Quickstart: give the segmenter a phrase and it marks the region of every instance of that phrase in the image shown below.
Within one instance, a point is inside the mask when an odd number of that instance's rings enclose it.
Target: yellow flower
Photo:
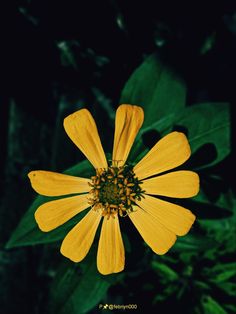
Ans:
[[[38,208],[35,213],[35,218],[41,230],[47,232],[52,230],[63,224],[80,212],[90,207],[89,211],[84,217],[67,235],[61,244],[61,253],[68,258],[75,262],[80,262],[87,254],[94,240],[95,234],[101,220],[103,219],[98,247],[97,260],[97,266],[100,273],[105,274],[117,273],[124,269],[125,257],[124,247],[120,230],[119,217],[129,217],[144,240],[156,254],[164,254],[172,247],[176,240],[176,236],[182,236],[188,233],[195,219],[194,215],[186,208],[155,197],[155,195],[178,198],[187,198],[196,195],[199,190],[199,176],[193,171],[177,171],[161,174],[182,164],[189,158],[191,153],[187,138],[183,133],[173,132],[162,138],[134,167],[127,165],[126,161],[135,138],[143,122],[144,114],[141,107],[129,105],[120,105],[116,112],[114,141],[112,159],[112,164],[108,165],[101,143],[95,122],[88,109],[82,109],[66,117],[64,121],[64,127],[69,137],[83,153],[95,168],[94,176],[89,179],[40,170],[30,172],[29,176],[33,189],[40,194],[48,196],[75,195],[45,203]]]

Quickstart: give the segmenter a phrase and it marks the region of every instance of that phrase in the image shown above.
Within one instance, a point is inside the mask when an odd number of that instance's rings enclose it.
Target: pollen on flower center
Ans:
[[[127,165],[118,167],[120,166],[111,166],[105,169],[100,168],[96,170],[96,175],[91,177],[92,183],[89,184],[92,188],[90,191],[91,196],[90,203],[96,211],[97,210],[101,209],[102,215],[108,217],[118,214],[124,218],[128,214],[133,211],[133,205],[135,204],[135,200],[140,200],[144,192],[141,188],[140,184],[142,183],[135,175],[132,167]]]
[[[120,189],[119,186],[118,186],[112,182],[107,182],[107,184],[104,184],[100,190],[99,192],[99,196],[100,200],[104,203],[111,203],[117,205],[119,204]]]

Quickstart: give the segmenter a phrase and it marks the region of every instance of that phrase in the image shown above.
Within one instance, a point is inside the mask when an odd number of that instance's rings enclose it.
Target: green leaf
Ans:
[[[216,32],[213,32],[213,33],[206,37],[202,46],[200,50],[200,53],[203,55],[207,53],[212,49],[216,42]]]
[[[234,202],[234,197],[232,189],[225,192],[222,192],[218,198],[215,202],[211,202],[203,190],[200,190],[198,194],[194,197],[191,199],[194,201],[205,204],[211,204],[211,205],[219,207],[230,210],[232,212],[233,212]]]
[[[74,263],[65,263],[62,268],[57,274],[51,288],[50,312],[60,314],[69,314],[86,313],[97,305],[104,297],[109,287],[123,277],[123,275],[119,274],[104,276],[97,271],[96,264],[96,253],[93,247],[91,251],[83,262],[78,265]]]
[[[188,139],[191,147],[192,153],[194,153],[205,144],[211,144],[215,147],[217,155],[214,160],[201,167],[202,169],[206,166],[211,166],[223,160],[230,152],[230,107],[228,103],[202,103],[187,107],[182,110],[177,114],[170,114],[144,128],[142,128],[132,149],[130,158],[128,159],[137,161],[147,153],[148,149],[144,144],[142,138],[144,135],[151,131],[155,131],[164,135],[171,132],[173,128],[182,129],[186,129],[188,135]],[[208,152],[204,153],[208,155]]]
[[[178,279],[179,277],[177,273],[172,269],[168,266],[162,263],[156,261],[152,261],[151,265],[154,271],[158,274],[164,277],[165,277],[166,280],[173,281]]]
[[[234,262],[230,263],[219,264],[210,269],[207,269],[211,277],[211,281],[220,283],[225,281],[233,277],[236,277],[236,263]]]
[[[59,48],[61,57],[61,61],[63,66],[72,66],[76,71],[77,67],[77,63],[74,52],[73,53],[73,48],[77,46],[78,45],[76,41],[62,41],[57,43],[57,47]]]
[[[22,218],[17,227],[13,232],[9,240],[6,245],[6,248],[10,248],[38,244],[55,242],[63,239],[70,229],[79,221],[83,218],[87,211],[84,211],[80,213],[63,225],[47,233],[40,231],[34,218],[34,214],[37,208],[44,203],[53,200],[58,199],[63,197],[54,197],[38,196],[32,204],[28,210]],[[76,176],[88,177],[92,175],[93,168],[89,162],[85,160],[70,168],[63,173]]]
[[[236,306],[233,304],[225,304],[225,308],[231,312],[229,313],[236,313]],[[234,295],[235,297],[235,294]]]
[[[233,217],[218,219],[213,219],[215,220],[209,219],[202,219],[198,221],[200,226],[205,229],[212,232],[218,232],[222,235],[227,233],[228,236],[231,236],[231,231],[235,232],[235,216],[231,216]],[[200,202],[199,205],[201,204]]]
[[[144,144],[142,139],[143,135],[148,134],[148,132],[153,131],[153,130],[162,133],[160,134],[165,134],[171,131],[171,127],[174,123],[175,118],[175,114],[172,113],[162,118],[150,125],[142,128],[138,134],[136,139],[131,149],[131,151],[127,159],[131,162],[136,162],[142,158],[149,150]]]
[[[173,251],[182,252],[197,252],[204,251],[212,246],[215,243],[210,239],[209,238],[207,242],[206,239],[204,236],[189,234],[183,237],[178,237],[176,242],[172,249]]]
[[[221,305],[215,300],[210,296],[204,296],[201,300],[202,307],[203,309],[203,313],[206,314],[227,314],[227,313]]]
[[[230,107],[228,103],[200,103],[187,108],[180,115],[175,122],[176,125],[187,128],[188,132],[188,137],[192,151],[194,152],[203,145],[207,143],[214,144],[217,154],[216,159],[207,165],[207,166],[215,164],[224,159],[230,152]]]
[[[207,290],[209,291],[211,289],[209,285],[207,285],[209,284],[200,280],[194,280],[194,283],[195,287],[196,287],[200,290],[202,291]]]
[[[136,69],[128,80],[124,87],[121,94],[120,103],[125,103],[142,106],[145,112],[145,117],[144,126],[148,126],[165,117],[170,114],[178,113],[183,110],[186,100],[186,87],[182,80],[179,79],[173,71],[162,63],[155,54],[152,54]]]
[[[217,283],[218,288],[224,291],[227,295],[235,297],[236,293],[236,283],[228,282],[224,282],[223,284],[221,283]]]

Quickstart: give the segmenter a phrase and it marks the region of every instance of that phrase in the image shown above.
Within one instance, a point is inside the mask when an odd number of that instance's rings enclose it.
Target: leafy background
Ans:
[[[155,3],[143,1],[133,3],[116,0],[90,1],[57,1],[21,0],[2,4],[1,28],[4,32],[1,43],[1,79],[0,134],[1,147],[0,260],[0,298],[1,312],[6,314],[25,313],[67,314],[96,313],[106,311],[99,309],[98,304],[137,304],[139,313],[168,313],[174,310],[181,313],[214,314],[235,313],[236,277],[235,249],[236,243],[236,208],[234,176],[234,135],[236,52],[236,8],[233,1],[219,1],[208,8],[205,3],[175,5],[170,1]],[[85,260],[79,264],[72,263],[61,256],[59,252],[60,243],[66,233],[83,215],[79,215],[63,226],[47,234],[38,230],[33,218],[33,214],[38,205],[48,199],[44,197],[36,197],[29,184],[26,174],[33,169],[44,169],[86,176],[91,174],[92,168],[67,137],[62,126],[63,119],[67,114],[86,106],[96,119],[105,151],[111,152],[114,123],[115,110],[118,104],[123,102],[143,105],[145,112],[145,122],[128,159],[132,162],[138,160],[160,137],[173,130],[184,131],[189,138],[193,153],[192,157],[182,168],[197,170],[201,179],[201,190],[198,196],[180,203],[192,210],[198,218],[189,235],[179,239],[169,253],[163,256],[157,256],[145,245],[127,218],[121,221],[126,250],[126,269],[119,275],[103,276],[96,271],[96,242]]]

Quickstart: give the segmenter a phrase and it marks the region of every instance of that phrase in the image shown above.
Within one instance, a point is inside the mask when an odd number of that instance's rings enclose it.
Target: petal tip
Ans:
[[[76,258],[76,256],[71,253],[70,249],[69,251],[67,246],[67,248],[64,247],[67,245],[65,245],[63,240],[61,247],[60,248],[60,253],[65,257],[72,261],[72,262],[77,263],[83,260],[84,257],[79,259],[80,258]]]
[[[41,207],[42,209],[44,204],[40,205],[42,206],[39,206],[37,210],[35,211],[34,216],[36,222],[39,228],[42,232],[47,232],[51,231],[56,228],[54,228],[50,227],[47,223],[43,216],[42,217],[42,212]]]
[[[165,247],[165,248],[153,251],[158,255],[163,255],[167,253],[174,245],[177,239],[176,235],[172,243]]]
[[[37,214],[35,212],[35,220],[39,228],[42,232],[48,232],[52,230],[52,229],[47,227],[39,218]]]
[[[139,111],[140,117],[142,121],[144,118],[144,111],[142,107],[137,105],[127,104],[120,104],[117,109],[117,112],[121,110],[129,111],[133,111],[134,110]]]
[[[99,166],[103,167],[107,167],[107,162],[105,154],[100,139],[95,121],[88,109],[83,108],[71,114],[64,118],[63,125],[66,132],[68,136],[72,141],[76,145],[92,164],[96,168]]]
[[[30,171],[27,175],[30,180],[32,180],[36,175],[36,171],[34,170],[32,171]]]
[[[190,196],[190,197],[194,197],[199,193],[200,189],[200,179],[199,175],[195,172],[191,172],[193,176],[192,186],[193,186],[191,195]]]
[[[191,154],[191,150],[188,139],[185,133],[177,131],[172,131],[174,132],[169,133],[169,135],[176,136],[180,139],[178,140],[182,140],[183,144],[185,144],[186,149],[190,151],[190,155]]]
[[[88,109],[84,108],[83,108],[81,109],[80,109],[68,115],[64,118],[63,123],[64,127],[67,127],[68,126],[76,120],[76,122],[81,115],[81,117],[84,116],[89,116],[90,118],[91,114],[90,111]]]
[[[190,223],[189,222],[188,227],[184,230],[182,231],[184,232],[182,232],[177,235],[181,237],[187,235],[191,229],[196,219],[196,217],[193,213],[189,211],[191,215],[189,215],[189,219]]]
[[[118,269],[110,270],[105,270],[100,267],[97,265],[98,272],[103,275],[110,275],[118,273],[123,271],[124,269],[124,265]]]
[[[63,246],[63,242],[62,245],[60,249],[60,251],[61,255],[62,255],[70,260],[74,262],[78,262],[76,260],[72,258],[64,248]]]
[[[195,172],[196,180],[196,194],[193,196],[195,196],[199,193],[200,189],[200,176],[196,173]]]

